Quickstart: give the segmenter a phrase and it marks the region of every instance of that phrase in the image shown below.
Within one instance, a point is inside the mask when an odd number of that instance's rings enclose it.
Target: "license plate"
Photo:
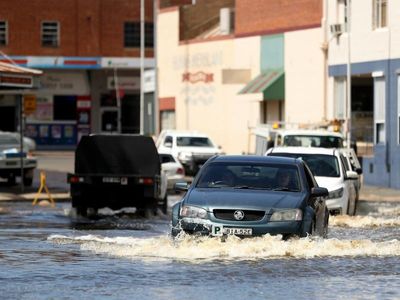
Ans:
[[[214,236],[221,236],[225,234],[226,235],[234,235],[251,236],[252,234],[252,229],[250,228],[234,228],[224,227],[221,225],[214,225],[212,226],[211,235]]]
[[[102,180],[103,183],[120,183],[121,179],[120,181],[120,178],[116,177],[103,177]]]

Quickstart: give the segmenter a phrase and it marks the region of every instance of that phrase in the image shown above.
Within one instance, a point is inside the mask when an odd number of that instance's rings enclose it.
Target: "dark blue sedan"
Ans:
[[[207,161],[195,178],[190,186],[186,183],[177,183],[175,189],[187,191],[182,200],[174,205],[172,211],[172,235],[176,236],[183,231],[189,234],[195,234],[217,236],[229,235],[246,236],[255,236],[267,234],[281,234],[284,239],[294,235],[302,237],[315,234],[325,237],[327,236],[329,214],[325,202],[325,198],[328,194],[327,189],[318,186],[311,172],[305,163],[300,159],[276,157],[250,156],[215,156]]]

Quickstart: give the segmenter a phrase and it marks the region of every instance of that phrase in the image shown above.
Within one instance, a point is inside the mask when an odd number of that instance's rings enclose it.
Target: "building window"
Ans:
[[[387,25],[387,0],[373,0],[373,29],[382,28],[386,27]]]
[[[139,48],[140,46],[140,23],[138,22],[125,22],[124,25],[124,46],[127,47],[134,47]],[[150,48],[152,48],[154,44],[154,28],[153,23],[145,23],[145,47]]]
[[[8,43],[8,30],[7,21],[0,21],[0,46],[6,46]]]
[[[41,27],[41,32],[42,46],[45,47],[57,47],[59,46],[59,42],[60,30],[59,22],[53,21],[43,21]]]
[[[374,80],[374,113],[375,135],[375,143],[378,144],[385,143],[385,100],[386,96],[385,89],[385,81],[384,77],[376,77]]]

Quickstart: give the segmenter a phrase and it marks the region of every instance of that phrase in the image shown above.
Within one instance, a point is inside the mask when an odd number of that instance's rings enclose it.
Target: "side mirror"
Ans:
[[[311,196],[314,197],[326,197],[330,194],[329,193],[328,189],[321,187],[315,187],[311,189]]]
[[[356,168],[355,171],[358,175],[361,175],[363,173],[362,168]]]
[[[164,142],[164,146],[170,148],[172,148],[172,143],[170,142],[166,142],[165,144]]]
[[[178,192],[182,191],[186,191],[188,190],[190,185],[186,182],[176,182],[174,186],[174,190]]]
[[[353,180],[357,180],[359,177],[358,173],[354,171],[346,171],[346,175],[345,179]]]

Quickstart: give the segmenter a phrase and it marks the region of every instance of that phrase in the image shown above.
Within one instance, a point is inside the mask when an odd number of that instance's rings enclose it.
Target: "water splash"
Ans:
[[[217,260],[235,261],[240,260],[278,259],[285,258],[296,258],[341,257],[376,256],[382,257],[387,256],[400,256],[400,240],[377,242],[369,240],[351,240],[304,238],[283,241],[280,236],[272,236],[268,235],[247,239],[241,239],[234,236],[229,236],[224,243],[219,238],[198,237],[183,235],[175,240],[168,236],[161,236],[154,238],[147,238],[119,237],[111,238],[91,235],[78,237],[71,237],[56,235],[47,238],[52,242],[62,244],[79,243],[82,250],[95,253],[136,260],[158,261],[163,260],[177,260],[195,263]]]
[[[340,215],[336,216],[330,216],[329,221],[329,226],[346,227],[358,228],[377,227],[392,227],[400,225],[400,217],[394,218],[384,218],[368,216],[355,216]]]

